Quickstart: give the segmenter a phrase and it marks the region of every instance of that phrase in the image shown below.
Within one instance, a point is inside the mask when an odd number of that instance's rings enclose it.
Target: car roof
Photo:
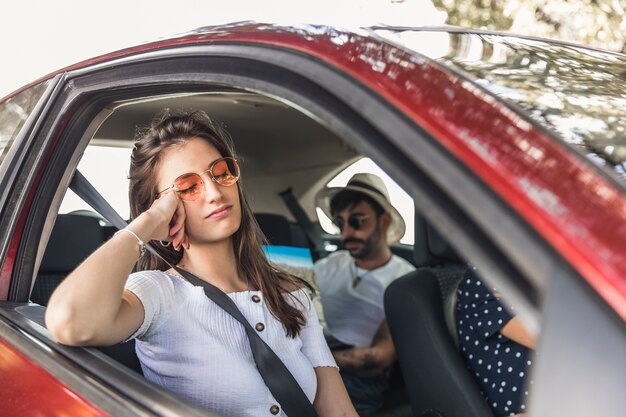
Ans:
[[[332,26],[313,24],[292,25],[286,24],[257,22],[249,20],[225,24],[200,27],[190,31],[165,37],[90,58],[65,67],[41,77],[34,81],[12,92],[0,99],[0,103],[29,87],[51,78],[60,73],[81,69],[103,62],[130,56],[134,54],[176,46],[223,41],[246,41],[256,43],[268,43],[276,45],[281,45],[281,34],[299,35],[303,40],[312,41],[325,37],[337,35],[341,36],[355,34],[366,37],[368,33],[378,30],[387,30],[396,32],[409,30],[413,31],[459,33],[504,36],[517,39],[537,40],[551,44],[572,46],[583,49],[621,56],[625,55],[617,52],[608,51],[559,40],[508,33],[451,26],[419,27],[376,25],[368,27],[348,27],[336,28]],[[268,36],[257,36],[263,32]],[[292,47],[297,46],[291,42]]]

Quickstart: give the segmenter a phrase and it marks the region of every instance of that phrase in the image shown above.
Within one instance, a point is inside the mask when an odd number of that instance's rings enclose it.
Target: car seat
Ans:
[[[67,275],[104,242],[103,228],[96,217],[79,214],[59,214],[57,218],[47,245],[31,295],[31,300],[36,303],[45,306],[54,290]]]
[[[455,290],[459,280],[467,267],[446,243],[423,219],[416,215],[416,232],[415,261],[419,269],[394,281],[385,292],[385,312],[410,400],[414,416],[425,417],[494,417],[460,354],[451,332]]]
[[[254,216],[261,230],[264,234],[271,245],[286,246],[293,246],[292,228],[287,218],[281,215],[268,213],[255,213]]]
[[[52,293],[65,277],[104,242],[109,233],[107,226],[101,225],[101,219],[94,212],[80,212],[82,213],[59,214],[54,225],[30,298],[34,302],[42,306],[46,306]],[[106,354],[129,368],[141,374],[141,367],[134,348],[134,340],[110,346],[97,348]],[[43,318],[44,310],[40,308],[37,313],[41,316],[39,323],[44,325]]]

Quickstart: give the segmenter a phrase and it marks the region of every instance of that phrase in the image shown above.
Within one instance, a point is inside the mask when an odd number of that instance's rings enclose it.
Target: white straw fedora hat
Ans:
[[[348,183],[345,187],[335,187],[325,188],[319,191],[316,196],[316,200],[317,204],[330,219],[334,219],[330,209],[330,203],[334,196],[341,191],[346,190],[350,190],[362,193],[368,196],[381,205],[385,211],[390,213],[392,220],[387,231],[387,240],[389,244],[397,243],[404,235],[405,231],[405,223],[401,215],[390,203],[388,191],[383,182],[379,177],[373,174],[365,173],[359,173],[352,176]]]

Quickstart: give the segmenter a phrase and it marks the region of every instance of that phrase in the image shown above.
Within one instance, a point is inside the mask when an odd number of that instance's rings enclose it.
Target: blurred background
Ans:
[[[169,35],[186,32],[198,27],[244,20],[287,23],[316,23],[351,27],[378,24],[406,26],[433,26],[450,25],[508,32],[570,41],[615,51],[626,52],[626,23],[624,19],[626,0],[314,0],[231,0],[217,1],[110,0],[103,2],[72,0],[30,0],[5,3],[0,20],[0,59],[2,63],[0,82],[0,98],[26,84],[52,71],[95,56]]]

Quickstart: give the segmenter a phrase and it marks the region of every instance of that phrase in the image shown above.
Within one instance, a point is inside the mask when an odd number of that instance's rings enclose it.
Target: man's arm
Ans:
[[[383,377],[386,369],[390,367],[395,360],[395,351],[387,323],[383,321],[374,337],[371,346],[367,348],[353,348],[336,351],[333,351],[333,355],[341,371],[366,379],[373,379]]]

